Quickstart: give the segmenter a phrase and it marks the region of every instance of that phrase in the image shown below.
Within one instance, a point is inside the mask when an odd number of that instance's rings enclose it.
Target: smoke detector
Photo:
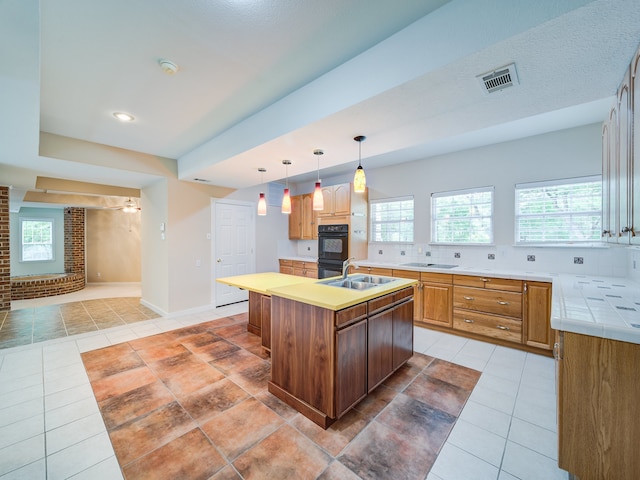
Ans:
[[[159,58],[158,63],[163,72],[164,72],[169,75],[172,75],[178,72],[178,66],[173,62],[169,60],[165,59],[160,59]]]
[[[484,93],[491,93],[520,84],[519,83],[515,65],[513,63],[479,75],[476,77],[481,84]]]

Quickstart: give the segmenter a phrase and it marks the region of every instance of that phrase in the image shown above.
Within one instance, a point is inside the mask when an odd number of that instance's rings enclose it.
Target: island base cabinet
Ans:
[[[559,466],[582,480],[611,479],[628,479],[637,478],[640,471],[640,456],[637,451],[640,440],[640,376],[637,369],[640,364],[640,345],[619,341],[567,332],[560,332],[558,360],[558,416]]]
[[[271,378],[268,384],[268,391],[323,428],[327,427],[342,416],[413,355],[413,287],[409,287],[336,311],[273,295],[271,299]]]

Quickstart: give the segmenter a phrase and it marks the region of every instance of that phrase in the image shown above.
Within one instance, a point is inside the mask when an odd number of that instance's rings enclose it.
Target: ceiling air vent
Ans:
[[[193,180],[197,182],[208,183],[210,182],[210,180],[199,178],[194,178]]]
[[[515,64],[511,64],[499,68],[493,71],[476,76],[482,85],[483,91],[486,93],[492,93],[519,84],[518,78],[515,66]]]

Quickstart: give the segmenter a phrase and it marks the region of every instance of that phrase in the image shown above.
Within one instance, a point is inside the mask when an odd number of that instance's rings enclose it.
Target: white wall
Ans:
[[[41,274],[50,273],[64,273],[64,210],[61,208],[40,208],[22,207],[19,213],[10,213],[10,275],[15,276]],[[20,262],[20,228],[19,226],[20,218],[53,219],[54,223],[54,261],[25,262]]]
[[[601,124],[585,126],[454,153],[378,169],[366,168],[369,200],[413,195],[415,203],[415,243],[411,245],[369,244],[368,261],[402,263],[416,261],[454,264],[484,268],[505,268],[526,271],[580,273],[592,275],[624,276],[630,272],[632,254],[620,246],[603,244],[595,247],[514,247],[514,185],[520,183],[601,174]],[[459,247],[430,245],[430,193],[484,186],[495,186],[494,225],[494,245],[483,247]],[[352,181],[351,174],[322,179],[324,184],[328,185]],[[296,245],[296,254],[303,255],[312,244],[301,240]],[[305,193],[313,187],[311,183],[297,185],[297,192]],[[574,264],[574,257],[582,257],[583,264]],[[526,260],[529,255],[535,255],[535,262]],[[635,264],[640,270],[640,258]],[[461,258],[455,258],[455,253],[459,253]],[[490,260],[489,253],[496,257]]]

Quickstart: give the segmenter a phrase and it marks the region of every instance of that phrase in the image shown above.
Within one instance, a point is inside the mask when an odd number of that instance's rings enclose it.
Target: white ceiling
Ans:
[[[315,178],[314,148],[323,148],[321,177],[354,170],[359,152],[353,136],[367,135],[362,151],[365,169],[601,121],[606,117],[618,85],[640,40],[640,3],[635,0],[518,0],[322,0],[111,0],[107,1],[65,0],[1,0],[0,11],[0,184],[14,184],[17,191],[34,188],[35,174],[139,188],[158,178],[148,172],[114,167],[94,159],[46,157],[38,152],[39,131],[176,160],[179,179],[203,178],[215,185],[242,188],[261,182],[257,168],[266,167],[265,182],[284,178],[283,158],[292,159],[289,176],[299,180]],[[484,94],[476,76],[514,61],[521,84],[498,93]],[[176,75],[165,75],[156,62],[165,57],[179,65]],[[130,124],[117,123],[111,113],[125,110],[137,118]]]

